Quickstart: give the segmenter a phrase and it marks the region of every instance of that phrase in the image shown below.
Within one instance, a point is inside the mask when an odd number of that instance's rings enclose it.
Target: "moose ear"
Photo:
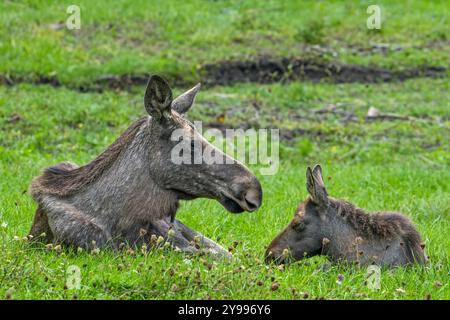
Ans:
[[[172,99],[172,91],[169,85],[164,79],[157,75],[153,75],[149,80],[147,86],[144,98],[144,104],[147,112],[154,118],[159,121],[164,117],[166,117],[170,115]]]
[[[198,84],[189,90],[179,96],[173,101],[172,105],[172,109],[181,114],[182,114],[188,111],[191,106],[192,106],[195,99],[196,95],[200,89],[201,86],[199,82]]]
[[[306,175],[306,186],[309,193],[313,202],[318,205],[324,207],[328,206],[329,202],[327,191],[324,184],[322,176],[322,170],[320,165],[316,165],[312,171],[310,167],[307,168]]]

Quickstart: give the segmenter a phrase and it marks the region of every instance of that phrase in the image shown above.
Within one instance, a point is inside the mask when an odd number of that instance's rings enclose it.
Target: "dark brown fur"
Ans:
[[[400,214],[387,212],[375,212],[369,213],[362,209],[357,207],[351,203],[344,200],[334,199],[330,198],[330,205],[337,210],[337,214],[353,227],[359,236],[385,238],[390,237],[401,236],[408,234],[417,240],[417,235],[420,243],[420,236],[415,229],[411,228],[411,222],[405,217]],[[415,235],[410,234],[413,231]]]
[[[30,192],[38,205],[30,235],[37,238],[45,232],[45,241],[89,249],[93,246],[119,248],[119,241],[139,246],[144,242],[148,247],[152,246],[151,239],[144,240],[140,235],[142,230],[151,235],[160,235],[173,246],[187,252],[199,251],[191,243],[195,237],[200,239],[202,249],[217,255],[229,257],[229,253],[220,246],[176,220],[175,216],[180,200],[192,200],[198,198],[209,198],[217,200],[230,212],[237,213],[256,210],[261,205],[262,191],[259,181],[245,166],[231,158],[210,144],[183,115],[192,105],[199,88],[199,84],[172,100],[172,90],[165,80],[155,75],[150,78],[144,96],[144,106],[149,115],[135,122],[101,154],[88,164],[78,167],[68,162],[63,162],[48,168],[31,183]],[[230,161],[212,164],[205,161],[199,163],[179,162],[173,151],[180,150],[187,154],[204,156],[200,153],[205,147],[213,149],[216,154]],[[203,146],[200,150],[191,147],[196,144]],[[184,146],[191,146],[188,151]]]
[[[421,236],[408,218],[400,213],[390,212],[379,212],[369,213],[344,200],[340,200],[329,197],[323,181],[320,165],[313,169],[307,168],[307,181],[306,185],[310,196],[299,205],[292,221],[270,244],[266,252],[267,261],[285,262],[288,251],[293,259],[297,260],[316,255],[325,255],[335,261],[340,260],[358,263],[364,265],[373,263],[392,267],[426,262]]]
[[[44,242],[49,242],[53,241],[53,235],[51,231],[50,227],[48,223],[48,219],[46,214],[44,210],[39,206],[36,211],[32,227],[29,233],[31,235]]]
[[[117,139],[102,153],[92,161],[84,166],[78,167],[68,162],[64,162],[45,169],[42,175],[36,178],[32,183],[30,188],[30,192],[33,198],[37,200],[41,194],[47,194],[56,195],[60,197],[64,197],[72,195],[86,186],[92,183],[106,171],[114,162],[118,157],[124,148],[132,141],[142,125],[149,118],[145,117],[135,122]]]

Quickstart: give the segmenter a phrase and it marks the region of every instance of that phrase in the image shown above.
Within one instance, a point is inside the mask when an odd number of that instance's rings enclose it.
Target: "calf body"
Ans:
[[[110,246],[116,249],[123,241],[133,245],[145,244],[151,247],[153,238],[160,236],[181,250],[192,252],[202,247],[214,253],[229,255],[222,247],[198,233],[190,229],[175,219],[177,209],[180,200],[190,200],[200,197],[216,199],[228,210],[236,213],[256,210],[261,204],[262,191],[258,179],[244,166],[231,158],[221,164],[193,163],[179,163],[173,161],[173,148],[183,141],[189,146],[200,145],[199,149],[189,148],[186,152],[193,157],[207,147],[214,150],[217,154],[228,157],[208,143],[182,114],[192,105],[199,86],[194,87],[173,101],[170,87],[162,78],[153,75],[147,87],[144,103],[149,115],[135,122],[104,152],[89,164],[81,167],[65,162],[46,169],[31,185],[31,195],[39,204],[30,234],[37,238],[45,232],[45,240],[86,248]],[[172,140],[173,132],[177,133],[177,141]]]
[[[313,171],[308,167],[307,174],[307,188],[310,195],[297,209],[294,218],[283,232],[273,240],[266,251],[266,260],[281,263],[291,258],[296,260],[317,255],[325,255],[334,261],[342,261],[353,262],[363,265],[373,264],[392,267],[426,262],[426,260],[420,235],[412,224],[409,219],[399,213],[387,212],[373,213],[369,214],[348,202],[329,197],[324,185],[320,166],[316,166]]]

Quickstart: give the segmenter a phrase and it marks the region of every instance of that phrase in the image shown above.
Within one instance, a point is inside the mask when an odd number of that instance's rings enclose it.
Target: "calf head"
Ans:
[[[148,83],[144,99],[145,107],[150,116],[148,140],[150,173],[157,184],[162,188],[176,194],[179,199],[189,200],[201,197],[216,199],[230,212],[237,213],[244,211],[253,211],[260,207],[262,199],[262,190],[259,181],[244,165],[226,155],[209,143],[198,131],[192,123],[185,118],[186,113],[192,105],[196,95],[200,88],[199,84],[172,100],[172,92],[167,82],[158,76],[152,76]],[[219,163],[208,161],[212,157],[216,159],[224,159]]]
[[[308,166],[306,174],[306,184],[308,192],[310,196],[298,206],[293,219],[289,224],[271,243],[267,249],[266,254],[266,262],[270,262],[283,263],[290,259],[298,260],[320,254],[322,250],[323,242],[326,233],[328,222],[329,200],[322,176],[321,167],[317,164],[312,171]]]

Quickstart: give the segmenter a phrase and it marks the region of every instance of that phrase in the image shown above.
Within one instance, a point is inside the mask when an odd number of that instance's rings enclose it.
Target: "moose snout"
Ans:
[[[249,212],[257,210],[261,206],[262,200],[262,190],[261,186],[259,182],[256,178],[252,179],[247,179],[243,180],[241,176],[240,178],[235,180],[231,187],[226,190],[222,191],[222,196],[219,200],[229,212],[236,213],[240,213],[244,211],[249,211]]]
[[[237,195],[238,199],[241,199],[241,203],[243,208],[247,211],[251,212],[257,210],[261,206],[262,200],[262,188],[260,182],[256,178],[252,176],[253,177],[247,178],[245,182],[240,184],[240,188],[237,189],[242,193]]]
[[[269,264],[272,263],[279,264],[286,263],[291,255],[291,248],[285,240],[285,236],[283,232],[274,239],[272,241],[268,246],[265,253],[265,262]]]
[[[256,188],[251,189],[247,190],[244,196],[244,200],[246,204],[247,208],[246,209],[251,212],[256,210],[261,206],[262,198],[262,190],[260,185],[258,182],[258,187]]]

